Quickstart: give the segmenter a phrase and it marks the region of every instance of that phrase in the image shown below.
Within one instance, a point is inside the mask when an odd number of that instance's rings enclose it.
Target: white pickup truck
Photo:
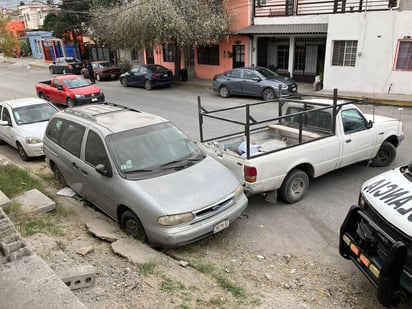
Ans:
[[[333,98],[317,97],[308,97],[296,99],[280,99],[213,110],[207,109],[198,98],[198,105],[201,148],[235,173],[243,182],[247,195],[264,194],[267,201],[276,202],[278,193],[281,199],[289,204],[301,200],[307,191],[309,184],[309,178],[314,178],[342,167],[358,162],[364,161],[373,166],[387,166],[394,160],[397,148],[403,139],[403,126],[399,120],[381,116],[365,114],[355,105],[363,102],[349,99],[339,98],[335,89]],[[220,135],[206,138],[205,135],[216,135],[218,130]],[[229,130],[221,136],[224,127]],[[268,118],[269,114],[277,117]]]

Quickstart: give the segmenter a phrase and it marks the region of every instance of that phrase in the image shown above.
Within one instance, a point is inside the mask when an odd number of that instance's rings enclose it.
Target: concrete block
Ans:
[[[9,204],[10,202],[9,198],[1,191],[0,192],[0,208],[3,208]]]
[[[93,286],[95,284],[96,272],[96,268],[90,265],[83,265],[81,266],[73,267],[57,270],[56,271],[57,274],[68,287],[72,290],[82,288]]]
[[[27,191],[21,195],[20,195],[12,200],[18,202],[21,206],[23,211],[29,213],[45,213],[54,210],[56,206],[55,202],[45,195],[36,189],[31,190]]]

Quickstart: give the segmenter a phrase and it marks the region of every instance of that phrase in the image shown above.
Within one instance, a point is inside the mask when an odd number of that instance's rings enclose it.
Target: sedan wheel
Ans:
[[[66,69],[63,69],[62,72],[62,74],[67,74],[67,73]]]
[[[24,161],[28,161],[28,157],[23,147],[20,143],[17,143],[17,147],[20,158]]]
[[[53,74],[55,73],[53,67],[49,67],[49,71],[52,75]]]
[[[97,81],[101,81],[101,78],[99,74],[96,74],[96,79]]]
[[[123,87],[127,87],[128,85],[126,80],[123,76],[123,78],[120,78],[120,82]]]
[[[276,98],[276,95],[274,90],[270,88],[265,88],[262,94],[262,96],[263,100],[267,101],[272,100]]]
[[[225,86],[221,86],[219,90],[219,93],[222,98],[228,98],[230,95],[229,89]]]
[[[141,222],[138,218],[133,212],[128,210],[122,214],[120,222],[121,224],[122,229],[129,235],[143,242],[147,242],[147,237],[145,231]]]
[[[144,83],[144,88],[147,90],[151,90],[152,88],[152,84],[150,80],[146,80]]]

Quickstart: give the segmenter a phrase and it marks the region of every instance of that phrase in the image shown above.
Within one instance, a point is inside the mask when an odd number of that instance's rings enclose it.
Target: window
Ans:
[[[47,137],[49,138],[56,143],[58,142],[60,132],[63,122],[63,120],[61,119],[55,118],[51,120],[47,128],[46,133]]]
[[[174,62],[175,58],[175,44],[173,43],[168,43],[163,46],[163,61],[168,62]]]
[[[6,121],[10,124],[8,125],[11,125],[11,119],[8,109],[5,107],[3,107],[2,119],[0,120],[5,121]],[[0,108],[1,110],[1,105]]]
[[[241,71],[239,70],[235,70],[237,69],[230,71],[226,73],[226,76],[232,78],[241,78]]]
[[[395,68],[395,70],[410,71],[412,71],[412,40],[399,40],[397,54],[395,62],[396,63]]]
[[[304,72],[305,68],[305,54],[306,56],[305,46],[303,45],[297,45],[295,51],[295,63],[294,67],[295,71],[302,72]]]
[[[139,60],[138,54],[138,50],[134,48],[131,50],[131,60]]]
[[[251,71],[247,70],[244,70],[243,72],[243,76],[245,79],[254,80],[252,79],[257,77],[255,73]]]
[[[215,65],[219,65],[219,45],[210,45],[212,46],[207,46],[199,47],[198,50],[198,64]]]
[[[277,68],[280,69],[284,70],[288,70],[289,56],[289,45],[280,45],[278,46],[277,63]]]
[[[341,115],[343,126],[344,132],[345,134],[349,134],[363,130],[367,129],[367,123],[365,119],[357,110],[353,109],[348,109],[350,110],[346,110],[342,111]]]
[[[65,149],[75,156],[80,157],[81,145],[85,129],[84,127],[78,124],[71,122],[65,121],[60,133],[59,140],[59,145]]]
[[[357,45],[357,41],[334,41],[333,49],[332,64],[332,65],[337,66],[355,66],[356,59]]]
[[[106,151],[103,143],[99,136],[93,131],[89,131],[86,143],[85,152],[85,161],[95,167],[100,164],[105,166],[106,170],[110,170],[110,165]]]

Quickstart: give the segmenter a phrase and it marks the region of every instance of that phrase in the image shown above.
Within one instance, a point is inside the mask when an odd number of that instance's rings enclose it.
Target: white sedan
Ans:
[[[6,143],[17,149],[20,157],[23,161],[27,161],[31,157],[43,156],[43,136],[49,120],[55,113],[59,111],[54,105],[40,98],[24,98],[5,101],[0,102],[0,144]]]

